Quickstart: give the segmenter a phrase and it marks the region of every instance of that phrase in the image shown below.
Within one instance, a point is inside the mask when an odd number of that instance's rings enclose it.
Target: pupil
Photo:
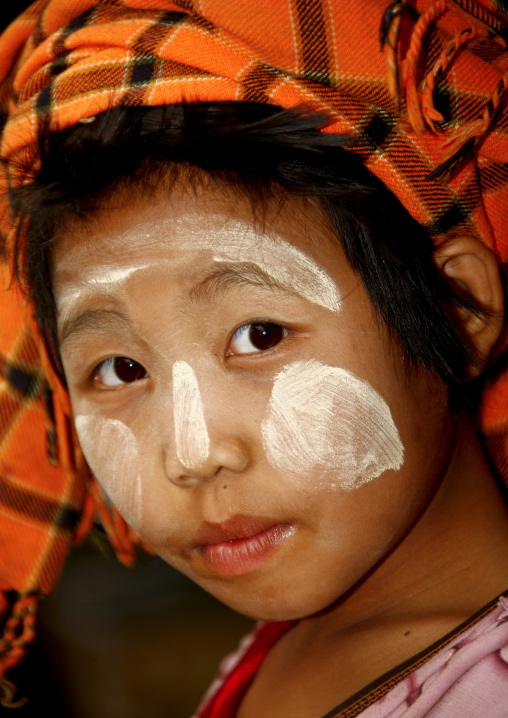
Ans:
[[[249,331],[249,339],[256,349],[263,350],[268,349],[280,342],[283,337],[283,329],[281,326],[271,323],[262,323],[258,324],[253,324]]]
[[[119,379],[125,382],[132,382],[143,378],[146,374],[144,367],[140,364],[127,358],[115,358],[114,363],[114,369],[115,373]]]

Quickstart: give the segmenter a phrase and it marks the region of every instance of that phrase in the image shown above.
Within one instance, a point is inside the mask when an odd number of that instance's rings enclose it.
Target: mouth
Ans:
[[[221,576],[232,576],[245,574],[256,569],[273,555],[284,542],[294,533],[294,528],[291,524],[275,522],[267,518],[237,515],[220,524],[203,524],[195,538],[193,550],[212,572]]]

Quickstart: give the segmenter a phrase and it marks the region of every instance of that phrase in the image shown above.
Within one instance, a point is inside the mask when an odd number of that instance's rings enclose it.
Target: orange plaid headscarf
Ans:
[[[8,115],[0,152],[7,162],[0,176],[1,187],[24,181],[15,167],[38,164],[36,139],[42,134],[58,131],[115,106],[158,105],[183,102],[246,101],[269,103],[285,108],[306,104],[333,117],[325,131],[352,135],[355,149],[369,169],[387,185],[437,242],[461,231],[476,236],[489,246],[503,265],[508,257],[508,55],[505,42],[508,14],[505,0],[263,0],[38,0],[0,36],[0,102]],[[130,563],[136,538],[116,512],[105,506],[86,466],[73,433],[69,399],[52,368],[26,300],[13,288],[0,294],[0,590],[17,592],[19,598],[10,612],[5,598],[3,607],[7,618],[0,647],[0,678],[21,657],[33,634],[35,595],[52,591],[71,541],[85,534],[97,509],[120,557]],[[508,378],[501,372],[486,388],[480,413],[481,425],[501,475],[508,479]],[[11,274],[8,258],[0,269],[6,288]],[[3,232],[9,238],[8,210],[4,215]]]

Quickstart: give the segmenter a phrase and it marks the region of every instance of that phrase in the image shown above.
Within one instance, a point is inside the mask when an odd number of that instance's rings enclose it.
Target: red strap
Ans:
[[[239,662],[227,676],[222,684],[200,713],[200,718],[234,718],[238,708],[243,698],[266,656],[275,643],[291,628],[295,625],[296,621],[288,621],[284,622],[271,622],[264,624],[255,637],[254,641]]]

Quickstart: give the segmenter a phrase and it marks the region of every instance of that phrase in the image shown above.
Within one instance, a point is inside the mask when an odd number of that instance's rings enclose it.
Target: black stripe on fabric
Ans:
[[[88,24],[93,18],[96,12],[96,8],[92,8],[79,16],[73,19],[64,27],[61,30],[54,39],[52,51],[56,57],[66,54],[65,39],[75,32]]]
[[[174,26],[178,24],[184,20],[188,19],[188,14],[182,12],[176,11],[168,11],[157,19],[157,24],[161,25]]]
[[[487,40],[475,43],[473,52],[483,60],[487,62],[491,62],[495,60],[505,53],[506,49],[497,42]]]
[[[474,0],[455,0],[456,4],[458,5],[469,14],[498,31],[503,29],[502,22],[494,15],[489,12],[487,8],[482,6]],[[496,4],[497,4],[501,11],[507,5],[501,0],[497,0]]]
[[[89,21],[96,12],[96,8],[94,7],[79,16],[71,20],[64,29],[63,35],[67,36],[87,25]]]
[[[174,3],[184,11],[183,16],[186,17],[192,16],[193,23],[213,34],[215,34],[217,29],[215,25],[210,21],[206,19],[203,15],[199,14],[199,12],[196,8],[192,0],[174,0]],[[168,12],[169,16],[173,12]],[[177,13],[173,11],[176,16]]]
[[[242,100],[248,102],[253,102],[266,103],[269,101],[268,90],[279,77],[277,71],[270,67],[265,65],[258,64],[246,74],[242,80],[243,93]]]
[[[57,513],[52,524],[62,531],[73,532],[80,520],[81,516],[79,512],[60,505]]]
[[[188,14],[172,11],[162,14],[157,20],[157,22],[151,25],[137,38],[132,47],[134,53],[140,57],[150,56],[151,55],[156,56],[158,47],[169,38],[171,31],[183,21],[188,20]]]
[[[7,382],[18,392],[27,397],[32,398],[37,395],[40,384],[40,375],[24,371],[13,365],[7,364],[4,375]]]
[[[366,124],[360,128],[361,137],[368,142],[372,149],[377,150],[384,144],[392,132],[396,125],[393,119],[385,113],[381,112],[374,112]]]
[[[161,77],[166,77],[170,76],[172,78],[178,77],[182,78],[187,77],[194,77],[199,78],[206,77],[210,77],[211,73],[197,68],[174,61],[166,61],[162,63]],[[165,74],[169,71],[169,75]]]
[[[156,76],[161,60],[154,56],[136,58],[133,62],[131,68],[131,74],[128,83],[130,87],[134,87],[148,84]]]
[[[46,429],[46,453],[49,463],[54,466],[59,466],[57,447],[57,438],[55,430],[51,429]]]
[[[444,47],[443,43],[435,28],[431,25],[426,32],[423,40],[422,59],[424,62],[424,68],[421,69],[425,75],[432,70]]]
[[[36,102],[36,108],[37,114],[45,114],[50,111],[52,103],[52,84],[51,82],[43,88],[39,93]]]
[[[192,13],[196,12],[193,0],[174,0],[174,4],[175,4],[185,10]]]
[[[193,22],[195,26],[205,30],[213,35],[217,35],[217,28],[212,22],[201,16],[197,15],[193,17]]]
[[[301,42],[303,64],[305,77],[330,86],[330,70],[325,19],[321,0],[296,0],[297,13]]]
[[[47,416],[52,425],[56,424],[55,423],[55,419],[53,399],[53,393],[47,381],[44,381],[42,389],[42,397],[44,409]]]
[[[53,76],[56,76],[62,73],[68,66],[68,62],[66,57],[59,57],[51,63],[50,67],[50,71]]]
[[[452,203],[454,196],[450,188],[439,183],[426,181],[431,168],[418,152],[404,133],[396,129],[396,134],[390,141],[390,157],[399,174],[410,187],[412,192],[430,213],[433,218],[441,216],[442,208]]]
[[[468,219],[469,213],[466,208],[456,203],[454,203],[445,210],[444,213],[433,222],[430,227],[430,231],[437,234],[445,233],[461,224]]]
[[[31,518],[37,521],[52,524],[57,513],[58,505],[54,502],[13,485],[4,476],[0,475],[0,504],[20,514]]]
[[[492,163],[480,169],[480,175],[482,190],[485,192],[494,192],[508,183],[508,164],[504,164]]]
[[[46,448],[48,459],[52,465],[58,465],[57,437],[56,435],[53,396],[51,389],[46,381],[43,381],[41,394],[46,418],[46,422],[50,424],[46,429]]]
[[[452,119],[452,105],[450,91],[446,85],[439,85],[434,91],[433,96],[433,100],[436,110],[442,114],[444,119],[442,122],[450,123]]]
[[[80,516],[76,510],[67,508],[56,502],[13,485],[5,476],[0,475],[0,504],[26,517],[39,522],[52,525],[63,531],[72,531],[78,523]]]
[[[32,32],[32,42],[34,43],[34,47],[38,47],[42,43],[45,38],[45,35],[42,29],[42,18],[44,14],[40,13],[33,31]]]

